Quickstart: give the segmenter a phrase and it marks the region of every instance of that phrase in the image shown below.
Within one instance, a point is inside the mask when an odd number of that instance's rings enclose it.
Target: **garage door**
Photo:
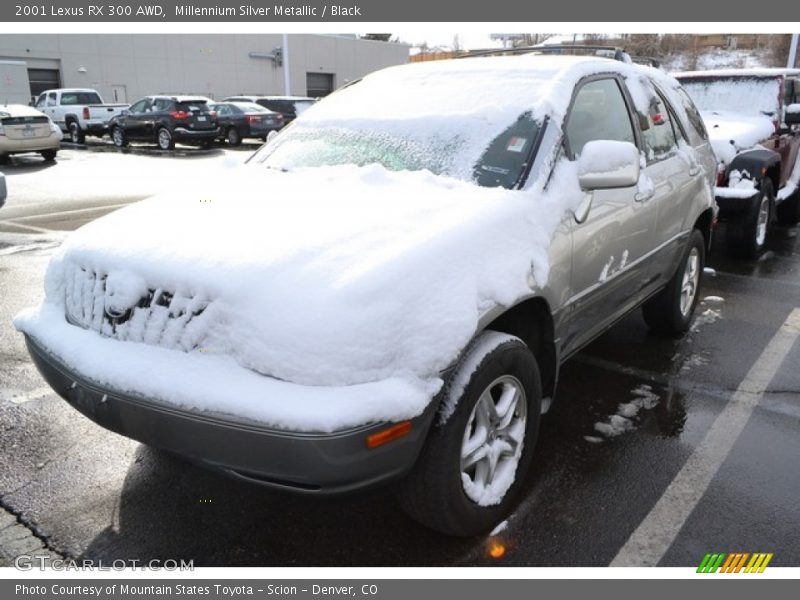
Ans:
[[[28,68],[28,75],[32,96],[37,97],[43,90],[58,88],[60,87],[60,71],[55,69]]]
[[[332,92],[334,88],[334,75],[326,73],[307,73],[307,96],[314,98],[326,96]]]

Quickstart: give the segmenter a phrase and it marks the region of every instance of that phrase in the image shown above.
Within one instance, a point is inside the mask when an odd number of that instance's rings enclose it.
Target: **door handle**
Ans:
[[[635,194],[634,199],[637,202],[645,202],[651,199],[655,194],[655,190],[648,190],[650,191],[639,192]]]

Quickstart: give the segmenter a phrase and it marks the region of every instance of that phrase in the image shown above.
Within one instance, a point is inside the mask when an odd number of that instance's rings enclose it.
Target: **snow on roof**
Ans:
[[[30,106],[19,104],[5,104],[0,106],[0,116],[7,117],[5,116],[15,117],[36,116],[40,117],[45,115],[41,112]]]
[[[688,78],[721,77],[768,77],[791,76],[796,76],[800,75],[800,69],[778,68],[751,68],[747,69],[716,69],[697,71],[676,72],[671,75],[679,79]]]

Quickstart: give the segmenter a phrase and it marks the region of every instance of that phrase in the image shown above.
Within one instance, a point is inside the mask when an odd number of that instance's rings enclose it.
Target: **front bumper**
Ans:
[[[340,494],[368,488],[400,478],[409,471],[417,459],[435,414],[436,402],[431,402],[424,412],[412,420],[411,432],[404,437],[373,449],[366,447],[366,437],[386,427],[387,423],[371,424],[330,433],[298,432],[275,429],[259,423],[175,408],[152,399],[141,398],[96,385],[65,365],[26,334],[26,344],[36,366],[49,385],[71,405],[93,421],[109,430],[149,445],[179,454],[201,465],[245,481],[294,492],[322,495]]]

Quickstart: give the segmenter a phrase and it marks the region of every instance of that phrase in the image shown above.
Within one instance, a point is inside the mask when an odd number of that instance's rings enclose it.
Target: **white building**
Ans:
[[[344,84],[377,69],[407,62],[410,48],[406,44],[365,40],[345,35],[295,34],[285,36],[278,34],[3,34],[0,38],[0,61],[25,61],[31,97],[35,97],[44,89],[59,87],[83,87],[97,89],[107,102],[132,102],[144,95],[162,93],[198,94],[218,99],[235,94],[296,95],[323,96]],[[18,78],[0,70],[0,98],[5,85],[19,87]],[[285,72],[287,52],[289,69]]]

